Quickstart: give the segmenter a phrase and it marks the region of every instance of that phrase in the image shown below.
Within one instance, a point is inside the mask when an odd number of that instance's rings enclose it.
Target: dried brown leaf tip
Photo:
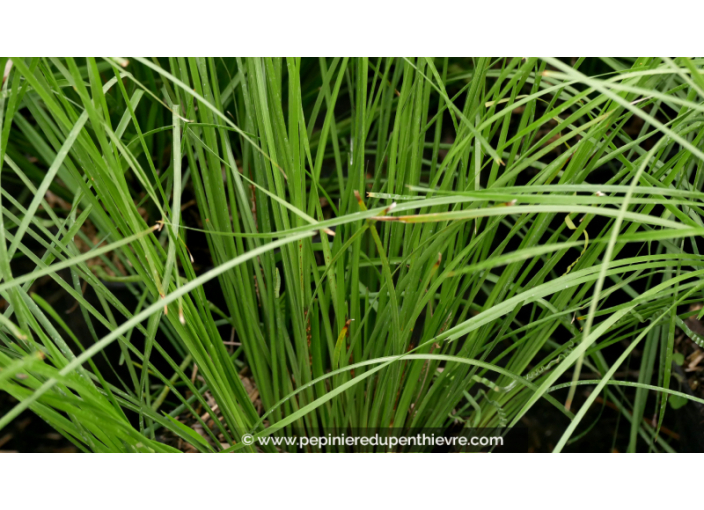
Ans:
[[[354,190],[354,194],[357,201],[360,206],[360,207],[364,207],[364,203],[358,190]]]
[[[442,260],[442,253],[438,253],[438,257],[433,267],[435,271],[436,270],[438,269],[440,265]]]
[[[382,221],[403,221],[402,218],[403,217],[389,216],[386,215],[393,210],[397,205],[396,201],[389,205],[389,206],[382,210],[380,215],[370,218],[371,220]]]
[[[11,59],[8,59],[5,65],[5,67],[3,71],[2,83],[3,85],[9,75],[10,72],[13,64]]]
[[[352,321],[354,321],[354,319],[348,319],[345,323],[340,335],[341,337],[344,333],[345,336],[349,336],[349,327]]]
[[[398,203],[394,202],[391,204],[386,208],[382,211],[382,216],[385,215],[386,215],[398,205],[396,204]]]
[[[191,263],[194,264],[195,262],[194,258],[190,250],[184,242],[184,246],[185,246],[189,256]]]

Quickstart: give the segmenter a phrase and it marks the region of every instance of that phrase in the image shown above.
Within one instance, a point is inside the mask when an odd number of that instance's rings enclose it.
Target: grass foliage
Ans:
[[[698,400],[671,387],[675,331],[702,299],[704,266],[697,241],[703,234],[704,61],[684,58],[603,60],[367,58],[297,59],[138,58],[130,59],[17,58],[4,81],[0,97],[0,296],[6,305],[0,316],[0,389],[17,399],[17,405],[0,419],[0,429],[29,408],[83,451],[175,451],[167,435],[198,451],[254,451],[240,441],[243,434],[280,435],[303,431],[429,427],[503,427],[516,425],[541,400],[570,419],[555,451],[597,426],[583,419],[598,397],[616,402],[630,438],[622,450],[672,451],[675,446],[659,430],[668,411],[668,394]],[[49,281],[79,305],[68,314],[56,308],[41,290]],[[81,315],[86,335],[69,326],[67,317]],[[616,376],[628,368],[636,378]],[[117,287],[134,299],[120,298]]]

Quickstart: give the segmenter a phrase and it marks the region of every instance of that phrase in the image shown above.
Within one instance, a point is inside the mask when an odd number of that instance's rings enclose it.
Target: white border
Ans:
[[[699,22],[704,11],[704,3],[677,0],[668,2],[607,0],[573,1],[558,0],[515,1],[343,0],[257,1],[171,0],[122,0],[118,2],[103,2],[92,0],[38,0],[21,2],[8,0],[0,8],[0,52],[26,55],[67,54],[128,54],[240,56],[261,55],[331,56],[336,55],[434,55],[453,56],[549,54],[570,55],[677,54],[701,47]]]
[[[561,456],[504,454],[426,455],[380,455],[374,458],[362,455],[206,455],[156,456],[41,454],[0,457],[0,477],[3,489],[3,508],[40,508],[42,504],[79,509],[167,508],[182,509],[247,507],[252,508],[399,508],[403,509],[490,508],[609,508],[624,507],[661,508],[672,505],[673,498],[690,486],[685,456],[642,457],[607,454]]]

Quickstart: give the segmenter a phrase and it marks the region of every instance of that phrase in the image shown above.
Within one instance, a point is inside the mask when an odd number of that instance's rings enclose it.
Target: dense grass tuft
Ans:
[[[414,428],[513,427],[541,406],[569,423],[553,444],[555,452],[607,425],[596,420],[608,411],[622,422],[606,431],[620,451],[671,451],[681,446],[661,429],[672,412],[668,395],[704,403],[681,386],[672,370],[678,327],[704,348],[704,342],[683,321],[695,316],[704,291],[703,216],[704,61],[686,59],[581,59],[241,58],[13,59],[0,94],[0,298],[0,389],[20,402],[0,419],[0,430],[28,407],[83,451],[254,451],[241,436]]]

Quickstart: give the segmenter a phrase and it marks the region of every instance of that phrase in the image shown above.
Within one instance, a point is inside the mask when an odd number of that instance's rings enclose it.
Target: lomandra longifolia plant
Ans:
[[[704,403],[678,374],[682,355],[704,345],[696,332],[704,288],[701,252],[704,114],[704,61],[699,59],[411,58],[11,58],[0,58],[4,71],[0,101],[0,389],[17,401],[0,420],[0,430],[29,408],[82,451],[318,451],[315,447],[262,438],[430,432],[443,435],[490,430],[508,440],[516,425],[561,423],[549,448],[560,452],[580,438],[605,437],[624,451],[671,451],[680,448],[674,434],[664,433],[678,406]],[[385,451],[389,448],[344,444],[325,447],[329,451]],[[429,445],[398,446],[395,451],[430,450]]]

